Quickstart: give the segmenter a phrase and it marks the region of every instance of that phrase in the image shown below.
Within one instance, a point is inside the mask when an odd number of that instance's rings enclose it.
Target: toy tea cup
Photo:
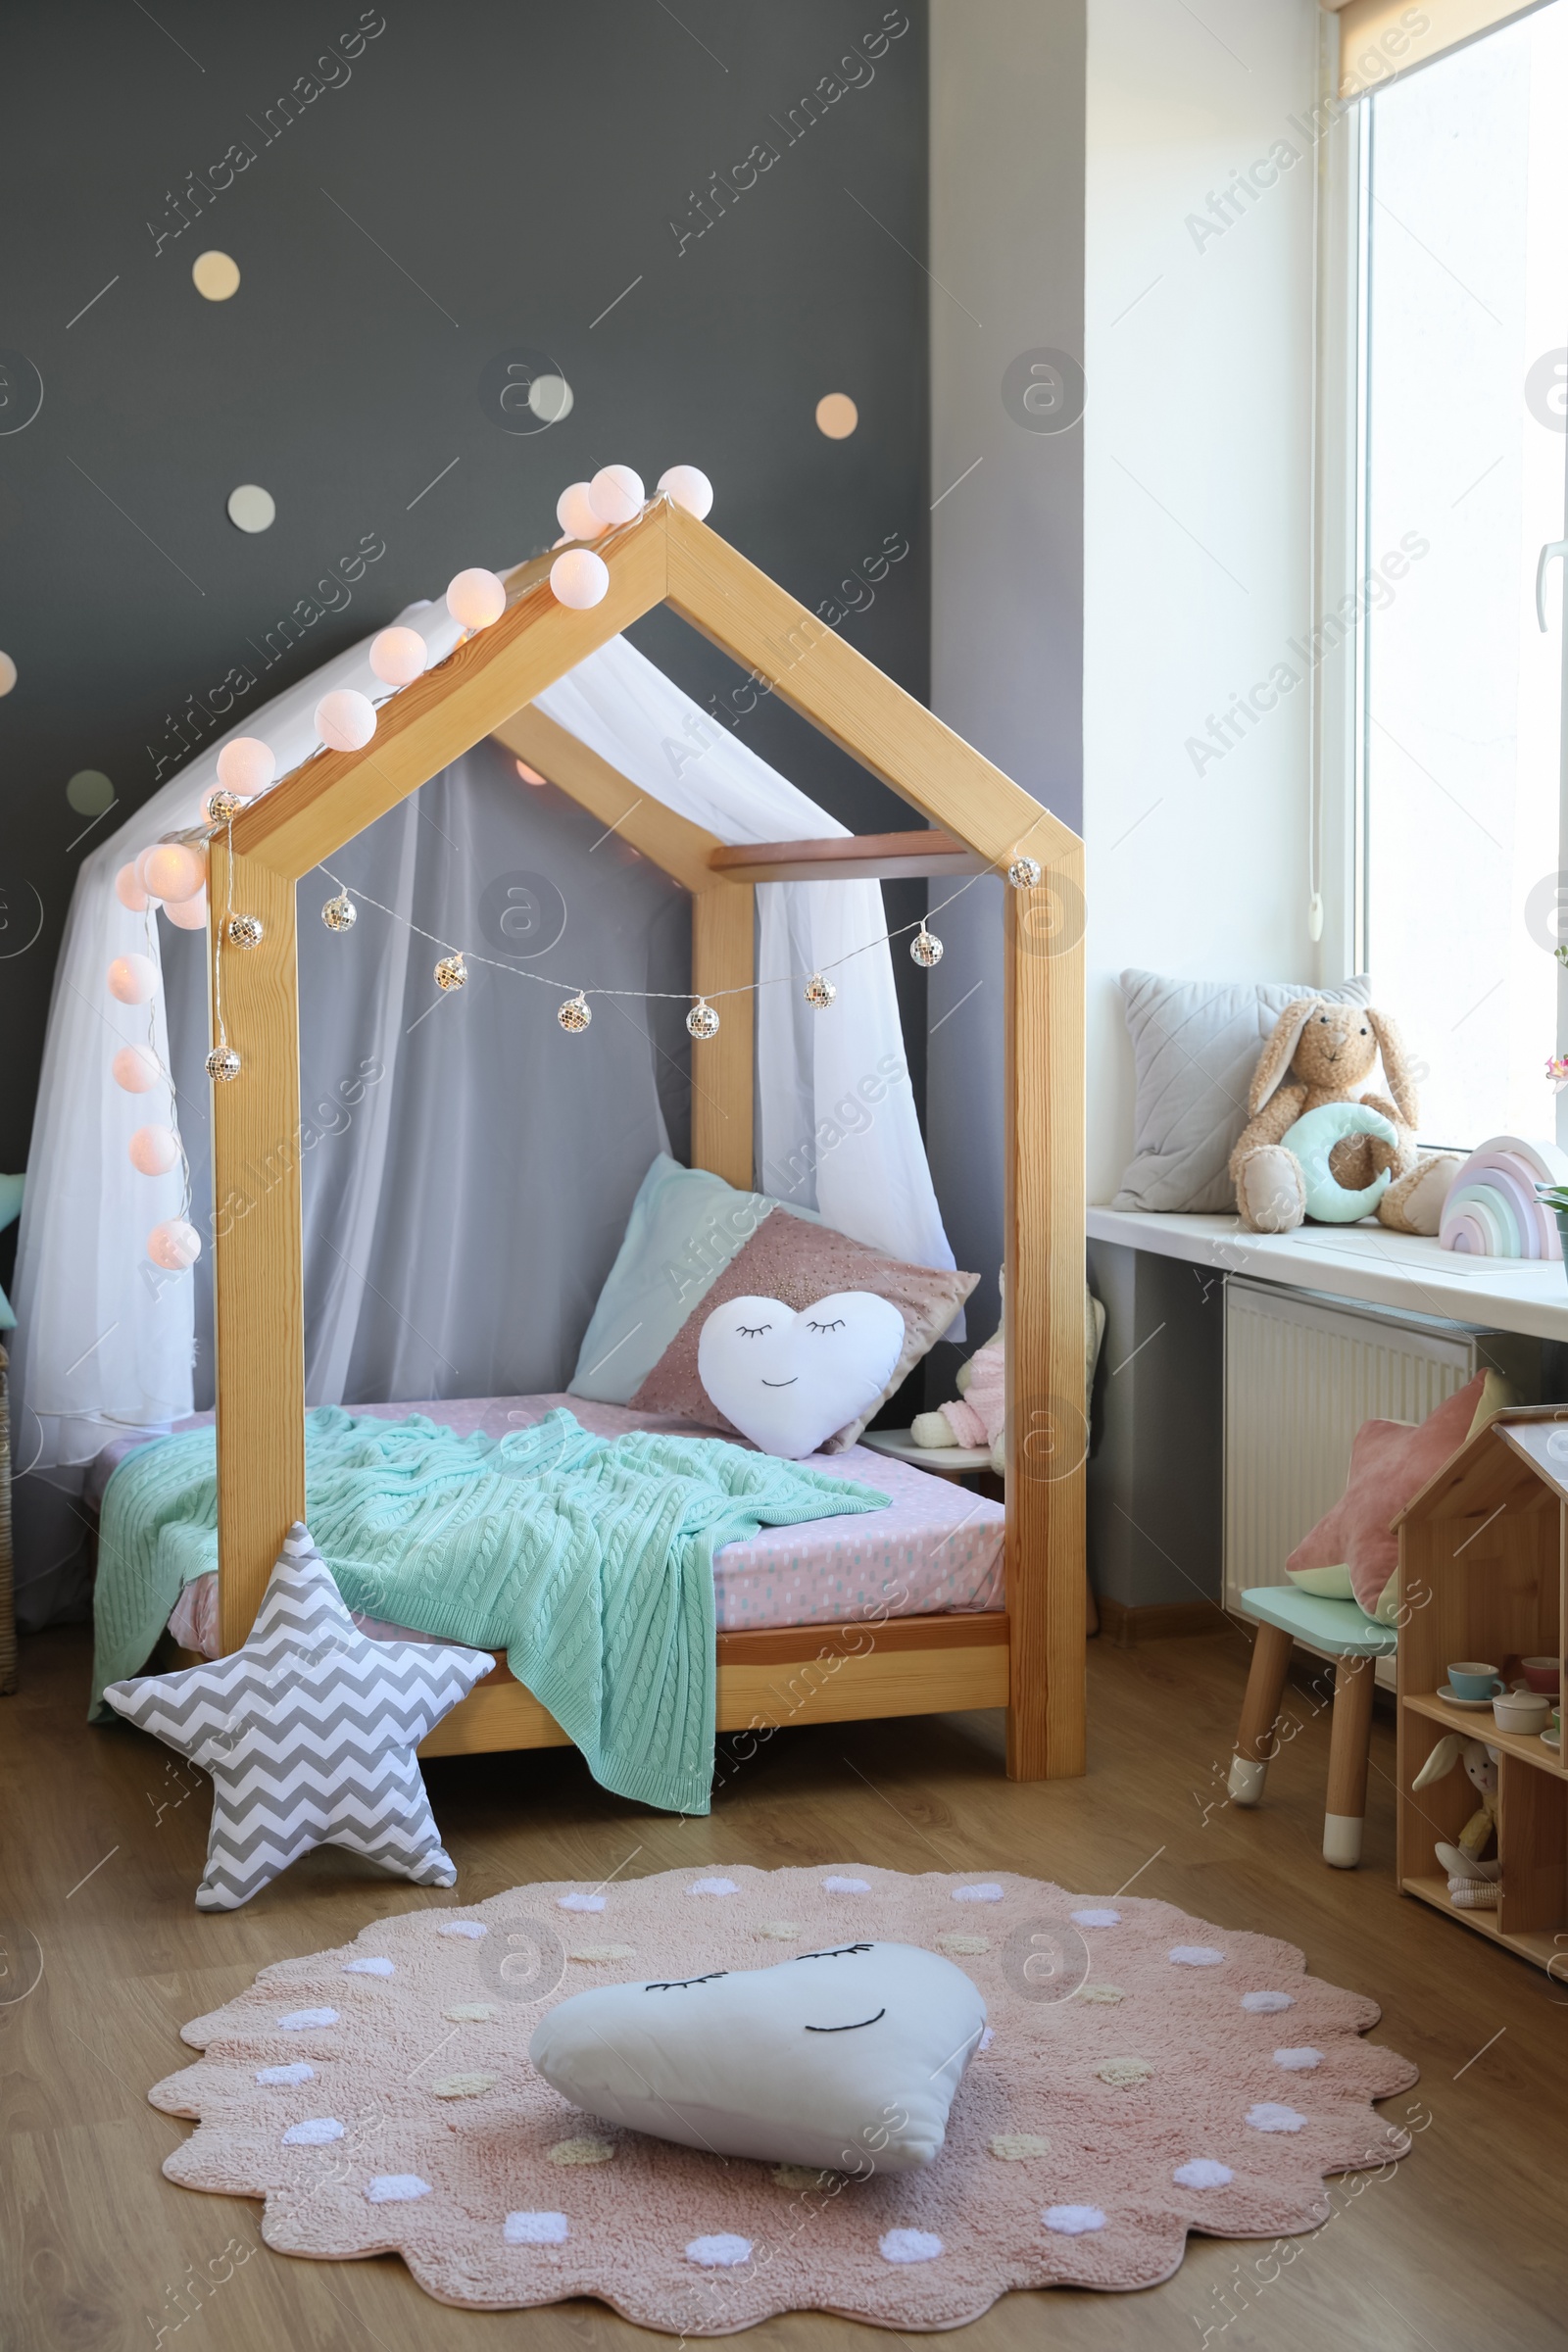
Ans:
[[[1456,1698],[1478,1701],[1493,1698],[1506,1688],[1494,1665],[1473,1661],[1462,1661],[1451,1665],[1447,1669],[1448,1687]]]
[[[1554,1656],[1535,1656],[1520,1658],[1521,1671],[1530,1690],[1553,1698],[1557,1696],[1560,1687],[1560,1661]]]

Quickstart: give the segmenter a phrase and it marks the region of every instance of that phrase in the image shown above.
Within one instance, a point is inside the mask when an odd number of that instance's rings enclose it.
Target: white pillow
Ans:
[[[710,1172],[684,1168],[663,1152],[652,1162],[634,1200],[621,1245],[596,1305],[566,1393],[603,1402],[627,1404],[695,1308],[775,1206],[814,1224],[822,1221],[816,1212],[740,1191]]]
[[[708,1315],[699,1337],[698,1367],[702,1387],[722,1415],[765,1452],[797,1460],[814,1452],[834,1432],[866,1416],[881,1397],[901,1358],[906,1339],[905,1317],[892,1302],[869,1291],[835,1293],[797,1312],[776,1298],[741,1297],[728,1300]]]
[[[1312,995],[1334,1004],[1368,1004],[1372,984],[1364,974],[1332,989],[1283,983],[1228,983],[1179,979],[1129,969],[1119,976],[1136,1065],[1135,1154],[1110,1204],[1113,1208],[1170,1213],[1225,1213],[1237,1205],[1226,1165],[1247,1122],[1248,1092],[1260,1050],[1288,1004]]]
[[[949,1960],[921,1948],[895,1943],[861,1942],[803,1955],[767,1968],[594,1988],[563,2001],[544,2018],[530,2040],[529,2059],[555,2089],[585,2113],[692,2147],[736,2156],[856,2173],[907,2171],[928,2163],[941,2151],[952,2098],[986,2026],[985,2002],[969,1979]]]

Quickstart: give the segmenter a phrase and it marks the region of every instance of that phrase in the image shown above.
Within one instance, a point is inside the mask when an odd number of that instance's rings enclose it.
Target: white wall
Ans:
[[[1129,965],[1193,976],[1309,980],[1317,975],[1306,929],[1308,686],[1289,644],[1309,626],[1313,106],[1318,12],[1314,0],[1205,0],[1200,18],[1167,0],[1088,0],[1085,248],[1084,815],[1089,886],[1089,1200],[1108,1200],[1132,1146],[1133,1073],[1116,974]],[[1282,663],[1298,676],[1222,754],[1201,742],[1218,718]],[[1270,152],[1256,193],[1237,194],[1230,223],[1220,228],[1208,203]]]

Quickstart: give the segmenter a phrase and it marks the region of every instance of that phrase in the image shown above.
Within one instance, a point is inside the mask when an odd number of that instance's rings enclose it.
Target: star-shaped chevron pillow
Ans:
[[[133,1678],[107,1687],[103,1695],[119,1713],[211,1774],[215,1793],[206,1870],[195,1899],[202,1910],[238,1909],[300,1855],[320,1844],[337,1844],[419,1885],[452,1886],[457,1872],[440,1839],[414,1751],[430,1731],[494,1666],[489,1653],[435,1642],[371,1641],[357,1628],[304,1524],[290,1529],[245,1646],[225,1657],[163,1675]]]

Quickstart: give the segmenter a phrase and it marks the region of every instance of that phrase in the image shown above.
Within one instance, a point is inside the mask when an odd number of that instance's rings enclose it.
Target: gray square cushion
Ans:
[[[1180,979],[1128,969],[1120,977],[1136,1066],[1135,1152],[1111,1203],[1115,1209],[1220,1214],[1236,1208],[1226,1163],[1247,1122],[1247,1094],[1259,1053],[1284,1007],[1304,995],[1360,1006],[1370,1003],[1371,981],[1361,974],[1333,989],[1283,983],[1229,983]]]

